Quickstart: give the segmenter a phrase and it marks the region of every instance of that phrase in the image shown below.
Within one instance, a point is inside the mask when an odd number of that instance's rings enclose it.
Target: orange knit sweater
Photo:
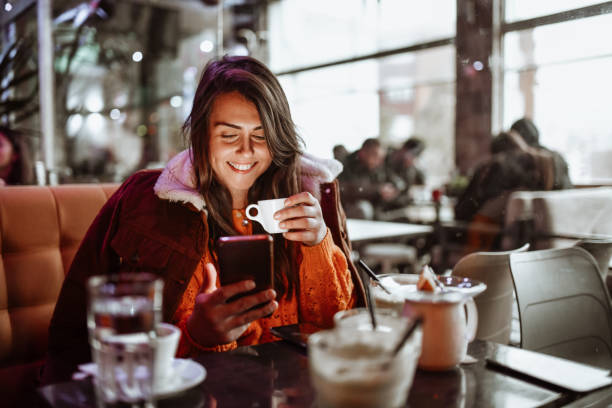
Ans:
[[[337,311],[351,308],[354,303],[354,287],[344,254],[333,242],[329,230],[322,242],[314,246],[301,245],[302,260],[299,271],[299,293],[289,299],[285,296],[277,301],[279,306],[272,316],[254,321],[237,341],[212,347],[203,347],[191,339],[185,328],[186,323],[193,310],[196,296],[205,279],[204,265],[212,260],[212,254],[206,250],[186,289],[180,304],[174,315],[173,322],[181,328],[182,334],[177,357],[187,357],[205,351],[227,351],[240,346],[256,344],[279,340],[268,331],[273,327],[303,322],[307,322],[322,328],[331,327],[333,323],[333,316]],[[233,210],[233,225],[243,235],[253,234],[251,222],[244,226],[245,210]],[[216,288],[220,285],[217,277]]]

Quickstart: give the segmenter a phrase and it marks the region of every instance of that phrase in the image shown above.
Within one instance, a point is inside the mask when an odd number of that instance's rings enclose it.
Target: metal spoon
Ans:
[[[378,285],[383,291],[390,295],[392,294],[390,290],[385,287],[381,282],[381,281],[378,277],[368,266],[364,261],[360,259],[357,264],[362,267],[362,269],[366,271],[366,272]]]
[[[436,285],[440,290],[441,292],[445,292],[448,291],[448,290],[445,284],[442,283],[437,276],[436,274],[435,277],[434,281]]]

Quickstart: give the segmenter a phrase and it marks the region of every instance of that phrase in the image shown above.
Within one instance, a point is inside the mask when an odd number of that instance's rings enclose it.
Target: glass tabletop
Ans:
[[[241,406],[280,407],[315,407],[315,395],[309,379],[307,355],[300,349],[285,342],[277,342],[250,347],[243,347],[230,352],[203,354],[194,359],[205,367],[208,373],[204,382],[181,394],[158,401],[158,407],[224,407]],[[468,352],[477,359],[476,363],[460,366],[450,371],[438,372],[417,371],[407,404],[412,407],[427,407],[560,406],[573,400],[579,396],[560,389],[486,367],[485,357],[493,354],[498,346],[494,343],[477,341],[470,344]],[[95,406],[91,380],[81,380],[42,387],[39,392],[50,406],[57,408],[78,406],[83,407]]]

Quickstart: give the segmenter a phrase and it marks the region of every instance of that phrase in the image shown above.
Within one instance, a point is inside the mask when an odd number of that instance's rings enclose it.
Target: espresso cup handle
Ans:
[[[466,325],[466,338],[468,343],[474,340],[476,334],[478,323],[478,314],[476,306],[474,301],[471,297],[465,302],[467,320]]]
[[[258,205],[256,204],[251,204],[247,206],[245,211],[247,218],[258,222],[263,225],[263,221],[261,215],[261,210],[260,210]],[[256,209],[257,211],[257,215],[253,217],[250,213],[251,209]]]

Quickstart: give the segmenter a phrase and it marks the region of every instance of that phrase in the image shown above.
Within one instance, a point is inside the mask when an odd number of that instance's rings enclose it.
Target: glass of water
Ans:
[[[89,338],[93,359],[97,366],[96,387],[96,398],[98,407],[106,407],[120,404],[135,407],[153,407],[155,403],[153,396],[154,360],[156,327],[161,317],[162,294],[163,282],[156,275],[147,273],[126,273],[124,274],[91,277],[88,282],[89,299],[88,308],[88,324]]]

